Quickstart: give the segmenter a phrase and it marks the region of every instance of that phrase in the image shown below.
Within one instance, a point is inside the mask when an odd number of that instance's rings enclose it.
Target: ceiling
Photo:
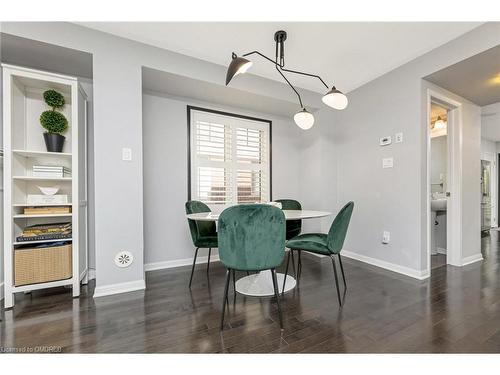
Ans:
[[[480,106],[485,106],[500,101],[500,46],[497,46],[448,67],[430,75],[424,78],[435,84],[467,99]]]
[[[477,27],[481,23],[441,22],[407,22],[403,23],[375,22],[335,22],[323,23],[319,22],[299,23],[284,22],[256,23],[232,22],[228,23],[216,22],[84,22],[79,24],[83,26],[106,32],[222,65],[228,65],[232,51],[239,54],[257,50],[274,59],[275,51],[274,32],[281,29],[287,31],[288,35],[285,45],[286,67],[320,75],[330,85],[334,83],[339,89],[348,92]],[[281,78],[268,62],[254,55],[254,64],[251,69],[251,73],[282,82]],[[322,93],[326,90],[319,81],[309,77],[290,75],[290,80],[299,87]]]

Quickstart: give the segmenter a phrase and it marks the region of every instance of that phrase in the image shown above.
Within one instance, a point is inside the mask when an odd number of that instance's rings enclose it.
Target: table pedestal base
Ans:
[[[271,270],[261,271],[261,272],[244,277],[236,281],[236,291],[241,294],[251,296],[259,297],[274,296],[274,291]],[[293,276],[287,275],[285,288],[285,292],[292,290],[296,285],[296,281]],[[277,273],[278,290],[281,295],[285,275],[280,273]]]

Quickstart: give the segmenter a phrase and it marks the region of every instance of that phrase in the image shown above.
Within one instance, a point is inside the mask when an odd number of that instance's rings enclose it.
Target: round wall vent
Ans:
[[[125,268],[130,266],[132,263],[134,258],[132,254],[133,253],[131,253],[127,251],[121,251],[115,255],[114,261],[116,265],[117,266],[121,268]]]

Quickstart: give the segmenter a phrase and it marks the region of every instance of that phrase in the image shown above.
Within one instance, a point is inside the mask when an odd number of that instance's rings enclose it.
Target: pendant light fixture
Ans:
[[[440,117],[442,116],[438,116],[434,124],[434,128],[437,129],[444,129],[446,126],[446,122]]]
[[[300,95],[284,74],[286,72],[303,75],[319,79],[328,90],[322,98],[323,103],[330,107],[338,110],[342,110],[346,108],[348,104],[348,100],[346,96],[334,86],[330,88],[319,75],[311,74],[285,68],[284,47],[284,43],[287,38],[287,33],[281,30],[274,33],[274,38],[276,46],[276,52],[274,60],[257,51],[253,51],[238,57],[233,51],[232,56],[232,60],[227,70],[226,77],[226,87],[236,75],[244,73],[252,66],[252,62],[245,57],[256,54],[267,60],[273,64],[278,72],[295,93],[297,95],[301,110],[294,115],[294,122],[301,128],[306,130],[311,128],[314,123],[314,117],[304,106]]]
[[[297,112],[294,116],[294,120],[295,122],[301,129],[306,130],[310,129],[313,126],[314,122],[314,116],[304,108],[301,111]]]

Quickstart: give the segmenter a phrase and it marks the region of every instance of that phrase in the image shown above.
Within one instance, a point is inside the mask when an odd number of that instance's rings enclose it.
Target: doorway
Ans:
[[[429,124],[430,128],[430,181],[431,219],[429,228],[431,239],[431,270],[447,264],[447,232],[448,222],[447,207],[449,191],[448,188],[448,172],[449,168],[448,153],[448,108],[432,100],[431,105]]]
[[[429,89],[427,93],[427,193],[427,262],[429,275],[436,268],[448,265],[461,266],[462,251],[461,246],[461,223],[462,219],[460,202],[461,190],[461,176],[460,149],[461,135],[459,131],[461,114],[461,104],[443,94]]]

